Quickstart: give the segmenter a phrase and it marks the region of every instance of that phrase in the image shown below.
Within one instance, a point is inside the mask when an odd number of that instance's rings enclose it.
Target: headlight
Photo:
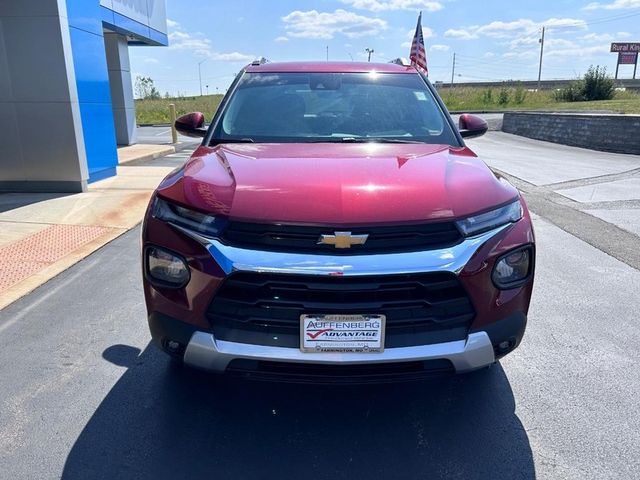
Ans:
[[[197,232],[209,236],[217,236],[226,224],[226,219],[205,214],[170,203],[160,198],[155,198],[152,215],[156,218]]]
[[[519,248],[508,253],[499,258],[496,262],[492,274],[492,279],[495,285],[500,289],[506,289],[518,287],[527,281],[531,272],[533,252],[531,246]]]
[[[470,236],[484,232],[500,226],[520,220],[523,214],[522,207],[520,201],[516,200],[506,206],[461,220],[456,223],[461,232],[466,236]]]
[[[145,252],[146,260],[146,272],[152,282],[161,286],[176,288],[184,287],[188,282],[190,278],[190,272],[186,262],[183,258],[164,249],[156,247],[147,247]]]

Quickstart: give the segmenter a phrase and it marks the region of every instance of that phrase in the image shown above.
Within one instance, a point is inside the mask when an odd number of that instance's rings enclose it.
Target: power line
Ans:
[[[511,70],[517,70],[534,68],[537,64],[537,60],[533,58],[530,63],[511,62],[508,58],[495,61],[496,62],[491,62],[480,60],[475,60],[469,57],[465,59],[461,62],[457,60],[457,64],[471,68],[478,69],[486,69],[498,67],[502,69]],[[548,69],[563,71],[567,69],[565,67],[553,66],[548,66],[546,69]],[[463,55],[457,54],[458,58]]]
[[[590,25],[594,25],[598,24],[611,22],[633,17],[640,15],[640,10],[633,13],[620,14],[609,17],[604,17],[600,19],[596,19],[591,21],[580,21],[573,24],[560,25],[554,26],[547,26],[548,30],[549,29],[557,30],[565,28],[573,28]]]

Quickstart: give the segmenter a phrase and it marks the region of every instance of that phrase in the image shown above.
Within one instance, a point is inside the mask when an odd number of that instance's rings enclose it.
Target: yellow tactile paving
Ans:
[[[84,245],[107,233],[111,229],[95,226],[53,225],[28,236],[19,241],[0,247],[0,292],[23,280],[36,272],[57,261]]]
[[[0,309],[13,302],[136,225],[141,221],[153,190],[166,175],[185,159],[181,157],[173,162],[156,162],[149,158],[172,152],[173,148],[140,145],[120,152],[137,163],[117,167],[118,176],[90,184],[88,192],[68,195],[60,194],[5,194],[0,200],[0,227]]]

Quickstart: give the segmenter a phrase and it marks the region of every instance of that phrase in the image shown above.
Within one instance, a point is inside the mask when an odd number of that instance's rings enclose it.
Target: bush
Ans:
[[[561,102],[578,102],[584,100],[583,91],[584,88],[582,80],[576,80],[571,82],[565,87],[559,89],[554,92],[554,100]]]
[[[609,100],[613,98],[615,93],[615,81],[607,75],[606,67],[594,66],[591,65],[584,77],[583,84],[583,96],[587,101],[600,100]]]
[[[483,91],[482,96],[482,103],[486,105],[493,103],[492,92],[492,91],[489,87],[489,89]]]
[[[523,86],[519,83],[515,90],[514,95],[514,102],[519,105],[523,103],[524,103],[526,96],[526,92]]]
[[[572,102],[602,100],[609,100],[613,98],[615,94],[615,81],[608,76],[606,72],[606,67],[591,66],[583,78],[572,82],[567,86],[558,90],[554,94],[555,101]]]
[[[498,104],[501,105],[507,105],[509,102],[509,91],[507,88],[503,87],[499,92],[498,97]]]

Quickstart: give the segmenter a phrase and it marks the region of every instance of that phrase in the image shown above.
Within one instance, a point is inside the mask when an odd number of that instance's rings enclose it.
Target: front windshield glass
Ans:
[[[418,74],[334,73],[245,73],[218,122],[212,138],[213,143],[234,142],[349,142],[364,141],[413,142],[458,145],[457,139],[430,91]]]

